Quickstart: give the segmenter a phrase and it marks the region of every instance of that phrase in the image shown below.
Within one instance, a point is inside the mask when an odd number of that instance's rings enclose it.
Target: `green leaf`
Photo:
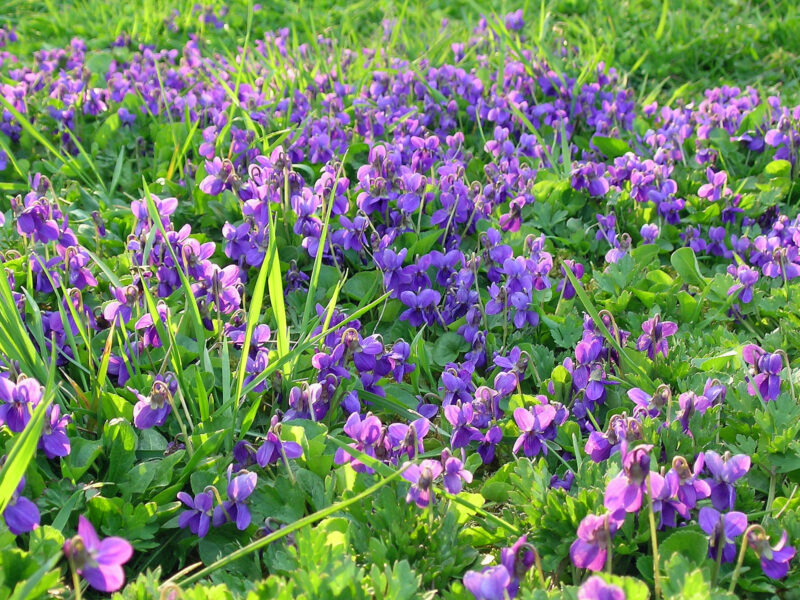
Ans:
[[[450,362],[455,361],[462,352],[466,352],[470,347],[469,343],[460,335],[454,332],[446,332],[435,341],[432,353],[433,360],[438,366],[443,366]]]
[[[353,275],[347,279],[342,288],[342,293],[359,302],[371,296],[380,284],[381,276],[378,271],[363,271]]]
[[[684,247],[675,251],[671,257],[671,263],[683,281],[684,283],[696,285],[700,287],[705,287],[709,281],[701,274],[696,256],[694,250],[689,247]]]
[[[669,561],[675,553],[680,554],[694,564],[700,563],[705,559],[707,551],[707,536],[695,530],[689,529],[682,529],[673,533],[664,540],[659,543],[659,552],[662,565]]]
[[[604,154],[609,158],[616,158],[622,156],[627,153],[632,151],[629,145],[623,139],[600,136],[595,135],[592,138],[591,142]]]

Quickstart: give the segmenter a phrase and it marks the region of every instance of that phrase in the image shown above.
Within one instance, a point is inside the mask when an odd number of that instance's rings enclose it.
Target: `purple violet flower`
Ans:
[[[228,485],[226,489],[228,500],[215,507],[212,518],[212,522],[215,527],[219,527],[229,520],[236,524],[237,529],[244,530],[251,524],[251,514],[245,502],[254,490],[257,483],[257,477],[255,473],[245,470],[232,477],[233,465],[229,465],[227,472]]]
[[[546,435],[556,416],[556,408],[549,404],[536,404],[529,409],[518,408],[513,412],[514,419],[521,432],[512,449],[515,454],[522,448],[526,457],[535,457],[541,452],[547,455]]]
[[[8,528],[12,534],[17,535],[30,532],[40,525],[40,514],[37,506],[35,503],[21,495],[26,483],[25,477],[22,477],[8,504],[2,514],[4,520]]]
[[[716,561],[721,546],[721,560],[726,563],[733,562],[736,555],[736,547],[733,540],[747,529],[747,517],[744,513],[733,511],[723,514],[710,507],[701,507],[698,517],[698,522],[702,530],[710,536],[708,556]]]
[[[20,376],[15,383],[4,377],[0,377],[0,425],[5,424],[13,433],[19,433],[23,431],[30,420],[32,412],[42,399],[43,387],[35,379],[26,377]]]
[[[591,576],[582,584],[578,590],[577,596],[578,600],[627,600],[623,589],[615,585],[605,582],[600,576]]]
[[[783,361],[780,353],[769,353],[754,344],[747,344],[742,351],[743,359],[750,367],[747,379],[748,383],[748,392],[753,396],[760,396],[765,401],[776,400],[780,393],[781,381],[781,372],[783,368]]]
[[[640,351],[646,351],[650,359],[654,360],[656,354],[661,353],[666,359],[668,352],[668,347],[667,338],[673,335],[677,332],[678,327],[676,323],[668,321],[660,321],[660,316],[656,315],[642,324],[643,333],[637,341],[637,349]]]
[[[480,572],[470,570],[465,573],[463,581],[464,585],[473,595],[476,600],[504,600],[509,597],[507,591],[511,581],[511,577],[506,567],[502,565],[496,565],[498,566],[486,567]]]
[[[117,591],[124,585],[125,577],[122,565],[130,559],[133,553],[133,548],[128,541],[120,537],[109,537],[101,541],[91,523],[80,514],[77,535],[65,541],[63,550],[73,567],[96,590],[107,593]]]
[[[604,504],[606,508],[613,512],[620,510],[627,512],[638,512],[641,507],[646,491],[646,479],[650,471],[650,458],[649,454],[652,449],[652,445],[644,444],[636,447],[629,451],[624,444],[622,448],[622,472],[608,483],[605,491]]]
[[[187,508],[179,517],[178,523],[180,528],[188,528],[194,534],[202,538],[208,533],[212,521],[212,512],[214,501],[212,493],[208,492],[202,492],[195,495],[194,499],[188,494],[184,492],[178,492],[177,497]]]
[[[751,530],[748,535],[748,545],[758,554],[764,574],[773,579],[781,579],[787,575],[790,561],[794,558],[796,552],[795,548],[787,545],[787,534],[784,530],[781,537],[775,546],[770,545],[769,539],[763,531]]]
[[[574,565],[579,568],[586,568],[592,571],[600,571],[604,568],[608,554],[608,549],[612,543],[613,536],[624,521],[625,517],[624,511],[602,515],[594,515],[590,514],[583,518],[577,530],[577,538],[570,547],[570,557]]]
[[[66,428],[68,424],[72,419],[70,415],[61,416],[60,411],[60,406],[56,405],[52,405],[47,408],[47,415],[39,442],[39,448],[44,450],[46,456],[50,459],[69,455],[71,448],[69,438],[66,433]]]
[[[730,510],[735,506],[736,493],[734,483],[741,478],[750,470],[751,460],[748,455],[741,454],[733,456],[728,452],[721,456],[713,451],[705,451],[704,456],[705,465],[714,480],[709,482],[711,489],[710,497],[713,505],[717,510]]]
[[[443,473],[443,467],[441,462],[429,459],[424,459],[419,465],[413,464],[403,472],[402,477],[406,480],[412,483],[407,495],[406,501],[409,503],[414,502],[421,508],[425,508],[429,505],[432,495],[433,482]]]

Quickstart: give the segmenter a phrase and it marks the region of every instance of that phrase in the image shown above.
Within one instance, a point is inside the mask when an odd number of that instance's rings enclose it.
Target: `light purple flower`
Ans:
[[[506,567],[502,565],[496,565],[498,566],[486,567],[480,572],[474,571],[467,571],[464,576],[463,582],[465,587],[472,593],[476,600],[504,600],[508,597],[506,592],[511,581],[511,577]]]
[[[546,432],[556,417],[556,408],[549,404],[536,404],[529,409],[517,408],[513,413],[515,421],[521,432],[512,449],[515,454],[522,448],[526,456],[531,457],[538,455],[540,451],[547,455]]]
[[[64,542],[64,552],[79,574],[95,589],[102,592],[115,592],[124,586],[125,576],[122,565],[130,559],[133,553],[133,548],[128,541],[120,537],[109,537],[101,541],[92,524],[80,514],[78,528],[78,535]]]
[[[591,576],[582,584],[578,590],[577,596],[578,600],[625,600],[626,597],[623,589],[615,585],[605,582],[600,576]]]
[[[643,333],[637,341],[637,349],[640,351],[646,351],[650,359],[654,360],[656,354],[660,353],[667,358],[668,350],[667,338],[675,334],[678,328],[676,323],[668,321],[660,321],[660,316],[656,315],[642,324]]]
[[[605,490],[604,504],[606,508],[613,512],[619,510],[623,510],[627,512],[638,512],[641,507],[643,498],[646,492],[646,478],[650,471],[650,458],[649,454],[652,449],[652,445],[642,444],[628,451],[624,444],[622,448],[622,461],[623,471],[616,477],[610,481]]]
[[[0,377],[0,421],[0,425],[5,424],[12,432],[19,433],[23,431],[31,418],[32,412],[42,399],[43,387],[34,379],[26,377],[20,377],[16,383],[5,377]]]
[[[462,490],[463,485],[462,481],[468,483],[472,482],[473,476],[471,472],[464,468],[463,462],[450,454],[448,450],[443,449],[441,459],[444,475],[443,480],[444,488],[451,494],[459,494]]]
[[[410,488],[406,500],[408,503],[415,502],[419,508],[423,508],[427,507],[431,501],[433,482],[443,473],[443,467],[440,461],[425,459],[419,465],[413,464],[403,471],[402,477],[413,484]]]
[[[574,565],[579,568],[586,568],[592,571],[601,571],[605,565],[608,554],[608,549],[612,543],[613,536],[624,521],[625,513],[620,511],[615,513],[608,513],[604,515],[594,515],[590,514],[583,518],[577,530],[577,538],[570,547],[570,557]]]

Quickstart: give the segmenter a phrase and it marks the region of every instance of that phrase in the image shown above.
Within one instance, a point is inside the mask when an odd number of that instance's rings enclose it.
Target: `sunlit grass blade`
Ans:
[[[302,528],[343,510],[369,497],[382,488],[396,480],[403,474],[405,468],[401,468],[358,494],[318,511],[251,543],[225,556],[203,569],[180,581],[180,585],[185,586],[205,577],[226,566]]]
[[[586,292],[570,269],[568,267],[564,272],[574,287],[577,295],[586,310],[589,314],[597,328],[600,332],[619,355],[621,360],[627,368],[633,371],[641,381],[636,383],[646,388],[649,393],[655,392],[656,386],[644,369],[635,361],[631,358],[629,354],[619,343],[615,336],[606,327],[599,313]]]
[[[245,335],[236,377],[236,385],[234,394],[230,399],[223,402],[223,407],[227,406],[229,402],[233,404],[235,424],[238,413],[239,402],[244,392],[244,380],[246,376],[247,368],[246,364],[251,344],[253,332],[258,322],[262,309],[267,279],[271,268],[271,262],[276,260],[276,256],[273,252],[264,258],[257,277],[249,305]],[[233,441],[234,427],[229,430],[229,442]],[[243,424],[242,430],[246,432],[249,427],[248,423],[246,428]],[[228,348],[226,344],[223,352],[227,355]]]
[[[35,453],[44,424],[47,409],[53,401],[55,393],[55,371],[56,355],[54,345],[49,372],[47,376],[43,397],[34,410],[28,423],[23,431],[15,437],[6,461],[0,470],[0,515],[5,510]]]

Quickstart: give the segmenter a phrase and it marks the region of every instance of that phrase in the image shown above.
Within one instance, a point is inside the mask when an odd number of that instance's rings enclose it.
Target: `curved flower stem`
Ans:
[[[797,404],[797,398],[795,392],[793,381],[792,371],[788,356],[786,352],[782,348],[775,351],[777,354],[781,355],[784,360],[787,371],[787,377],[790,385],[790,389],[793,401]]]
[[[604,528],[608,545],[607,548],[607,555],[605,567],[606,573],[611,575],[613,571],[612,567],[613,555],[613,544],[611,540],[610,523],[607,515],[604,521]]]
[[[657,600],[662,597],[660,572],[659,569],[659,558],[657,538],[657,531],[653,507],[651,479],[648,473],[647,480],[648,504],[648,513],[653,552],[653,567],[655,594],[654,598]]]
[[[722,555],[722,548],[724,545],[724,531],[717,537],[721,538],[716,540],[716,545],[717,549],[715,562],[712,573],[711,586],[715,587],[717,582],[721,565]]]
[[[291,482],[293,485],[296,484],[296,478],[291,468],[288,457],[282,443],[281,442],[280,451],[281,455],[288,474]]]
[[[72,576],[73,585],[74,591],[74,596],[75,600],[81,600],[82,596],[80,580],[72,557],[68,556],[68,561]]]
[[[758,524],[752,524],[744,532],[736,565],[734,570],[729,588],[730,593],[734,592],[740,574],[747,548],[749,535],[750,533],[759,529],[763,531],[763,528]]]
[[[772,505],[774,501],[776,490],[776,471],[773,466],[770,470],[770,478],[769,483],[767,503],[765,509],[765,514],[763,518],[762,523],[764,523],[769,515],[772,509]]]
[[[177,409],[175,401],[171,393],[167,392],[167,397],[177,421],[185,442],[186,448],[190,457],[194,454],[193,446],[185,425]],[[184,408],[186,408],[184,402],[183,404]]]

